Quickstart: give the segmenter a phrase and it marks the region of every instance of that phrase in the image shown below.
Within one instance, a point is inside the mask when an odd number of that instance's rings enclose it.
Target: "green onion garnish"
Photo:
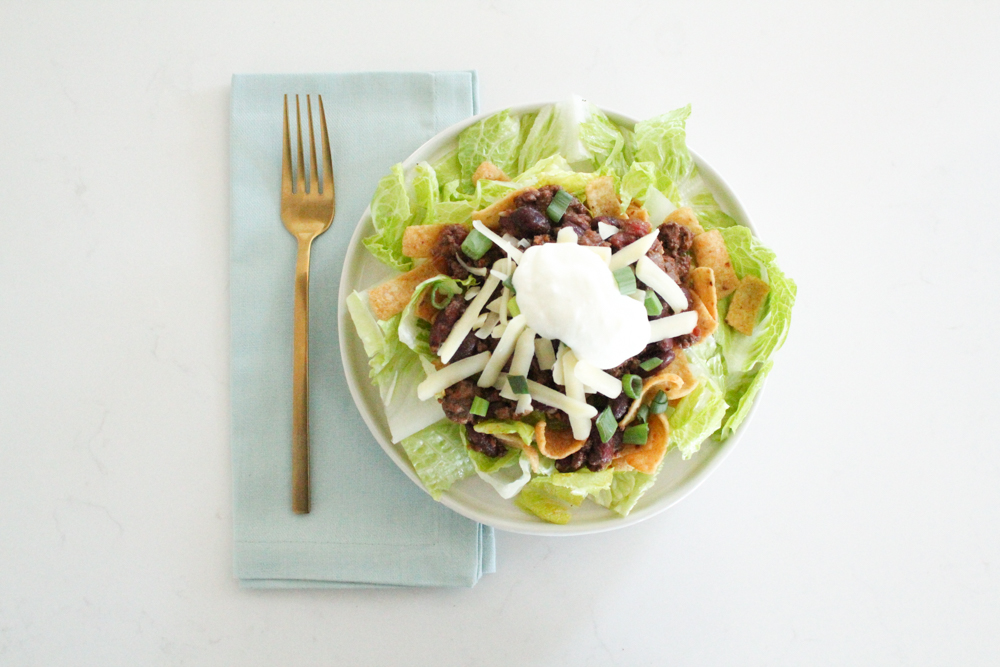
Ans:
[[[668,406],[668,400],[665,392],[661,390],[656,395],[650,403],[650,413],[655,414],[661,414],[665,412]]]
[[[492,241],[476,229],[473,229],[467,236],[460,247],[463,253],[471,259],[476,260],[480,259],[493,245]]]
[[[609,405],[599,416],[596,421],[597,429],[602,443],[608,442],[617,430],[618,424]]]
[[[520,311],[515,298],[511,297],[508,302],[508,314],[512,317],[517,317],[520,313]]]
[[[512,276],[508,276],[503,282],[503,286],[510,290],[511,294],[516,295],[516,290],[512,283]]]
[[[469,411],[470,414],[482,417],[486,417],[490,404],[490,402],[481,397],[477,396],[473,400],[472,405]]]
[[[508,375],[507,379],[513,393],[520,395],[527,395],[529,392],[526,377],[519,375]]]
[[[636,284],[634,272],[628,265],[616,270],[613,274],[618,286],[620,293],[626,295],[633,294],[636,290]]]
[[[550,204],[546,210],[546,215],[554,222],[559,222],[562,218],[569,205],[573,202],[573,198],[566,190],[560,189],[555,194]]]
[[[642,422],[646,422],[648,419],[649,410],[649,406],[645,405],[641,405],[637,412],[637,417],[638,421]]]
[[[633,374],[625,374],[622,379],[623,390],[627,397],[634,399],[640,396],[642,389],[642,378]]]
[[[436,284],[433,289],[431,295],[431,302],[434,307],[439,310],[445,308],[451,301],[453,296],[461,292],[461,288],[452,280],[447,280]]]
[[[648,315],[652,317],[658,316],[662,313],[663,307],[659,299],[652,290],[646,290],[644,304]]]
[[[641,368],[646,371],[650,371],[658,367],[662,364],[662,359],[658,357],[653,357],[639,364]]]
[[[646,443],[648,439],[649,429],[648,424],[645,423],[627,428],[624,432],[623,442],[626,444],[642,445]]]

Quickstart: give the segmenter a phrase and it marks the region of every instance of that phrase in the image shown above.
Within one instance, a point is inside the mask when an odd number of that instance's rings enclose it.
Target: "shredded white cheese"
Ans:
[[[418,385],[417,390],[418,399],[425,401],[437,395],[450,386],[482,371],[486,366],[490,357],[489,352],[485,352],[461,360],[428,374],[427,378]]]
[[[593,388],[595,391],[613,399],[618,397],[621,393],[622,389],[622,384],[621,380],[596,367],[584,360],[578,360],[574,370],[576,378]]]
[[[655,228],[653,231],[621,249],[616,253],[612,255],[609,266],[612,272],[636,262],[639,258],[644,256],[652,246],[657,237],[658,232]]]
[[[606,264],[610,264],[612,256],[612,248],[605,246],[582,246],[598,255]]]
[[[479,220],[473,220],[473,227],[492,241],[506,253],[510,258],[519,263],[522,256],[522,251],[517,248],[488,228]]]
[[[478,387],[488,387],[494,383],[512,353],[518,337],[526,325],[525,318],[522,314],[510,320],[500,338],[499,342],[482,373],[478,382]]]
[[[675,313],[681,313],[687,310],[689,304],[683,290],[675,283],[673,279],[651,260],[644,255],[636,263],[636,277],[664,298],[667,303]]]
[[[612,236],[620,231],[619,228],[604,222],[600,221],[598,224],[598,231],[602,239],[602,240],[606,240]]]
[[[510,364],[509,375],[522,376],[527,377],[535,350],[534,342],[536,334],[533,330],[526,326],[518,338]],[[528,413],[532,410],[530,393],[525,395],[518,395],[518,403],[515,413],[519,415]]]
[[[695,311],[687,311],[675,315],[656,320],[650,322],[651,333],[649,343],[658,342],[667,338],[673,338],[690,333],[694,330],[697,325],[698,319],[698,313]]]
[[[555,364],[556,360],[556,356],[550,339],[538,337],[535,341],[535,355],[538,360],[541,370],[551,370]]]
[[[459,319],[446,339],[439,349],[438,353],[443,363],[447,364],[457,350],[459,346],[471,330],[483,307],[495,289],[501,283],[493,276],[488,276],[480,291]]]
[[[577,376],[575,371],[578,360],[572,350],[567,350],[562,359],[562,373],[565,384],[566,396],[572,400],[586,402],[585,390],[582,382]],[[569,415],[570,423],[574,439],[579,440],[584,440],[589,436],[591,428],[590,419],[577,415]]]
[[[537,402],[565,411],[570,417],[577,416],[589,420],[597,415],[597,409],[584,402],[572,399],[564,394],[544,385],[528,380],[528,386],[532,399]]]

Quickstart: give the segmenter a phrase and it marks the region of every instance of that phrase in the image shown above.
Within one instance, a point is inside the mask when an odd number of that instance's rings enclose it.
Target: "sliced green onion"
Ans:
[[[634,399],[639,397],[642,390],[642,378],[633,374],[625,374],[622,378],[623,390],[627,397]]]
[[[555,194],[550,204],[546,210],[546,215],[554,222],[559,222],[562,218],[567,208],[573,201],[573,197],[566,190],[560,189]]]
[[[620,293],[626,295],[630,295],[636,291],[636,286],[635,275],[630,266],[625,266],[613,272],[614,277],[617,283]]]
[[[487,237],[477,230],[473,229],[462,243],[460,248],[465,255],[474,260],[478,260],[493,246],[493,242]]]
[[[617,430],[618,424],[609,405],[608,405],[596,420],[597,429],[602,443],[608,442]]]
[[[529,394],[529,391],[526,378],[520,375],[508,375],[507,379],[513,393],[520,395],[525,395]]]
[[[638,421],[642,422],[646,422],[648,419],[649,410],[649,406],[643,405],[637,410],[637,417]]]
[[[461,292],[461,288],[453,281],[449,280],[438,283],[434,287],[431,294],[431,302],[434,307],[439,310],[445,308],[451,301],[453,297]]]
[[[668,400],[665,392],[661,390],[656,395],[650,403],[650,413],[655,414],[661,414],[665,412],[668,406]]]
[[[508,313],[510,317],[517,317],[520,313],[520,311],[515,298],[511,297],[508,302]]]
[[[644,304],[648,315],[652,317],[659,316],[662,312],[663,306],[656,294],[651,290],[646,290]]]
[[[470,414],[482,417],[486,417],[490,404],[490,402],[481,397],[477,396],[473,400],[472,405],[469,411]]]
[[[647,443],[649,432],[649,427],[646,423],[630,427],[624,431],[623,442],[626,444],[642,445]]]
[[[509,289],[512,294],[516,295],[516,290],[512,283],[512,276],[508,276],[503,282],[503,286]]]
[[[662,359],[658,357],[653,357],[639,364],[641,368],[646,371],[650,371],[658,367],[662,364]]]

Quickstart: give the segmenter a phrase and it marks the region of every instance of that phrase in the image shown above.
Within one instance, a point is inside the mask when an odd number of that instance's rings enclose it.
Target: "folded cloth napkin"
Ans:
[[[436,72],[428,73],[358,73],[299,75],[234,75],[231,85],[231,387],[234,506],[234,571],[242,586],[256,588],[301,588],[375,586],[470,586],[496,566],[492,529],[464,518],[433,500],[409,480],[382,451],[358,413],[345,380],[339,352],[339,335],[355,335],[337,330],[337,298],[341,268],[349,240],[381,176],[437,132],[479,111],[475,72]],[[283,94],[300,93],[305,114],[305,93],[322,94],[329,128],[336,185],[336,215],[331,228],[314,242],[311,259],[310,404],[312,512],[296,516],[291,509],[291,387],[295,240],[284,228],[279,216]],[[294,133],[294,99],[289,99]]]

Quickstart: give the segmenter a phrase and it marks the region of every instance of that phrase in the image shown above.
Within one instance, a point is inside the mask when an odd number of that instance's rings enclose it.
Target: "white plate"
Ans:
[[[750,421],[763,392],[762,387],[749,414],[737,430],[722,445],[710,440],[705,442],[698,453],[684,462],[676,448],[667,453],[656,483],[642,497],[628,516],[624,517],[588,501],[573,509],[571,522],[565,526],[547,523],[518,509],[511,501],[501,499],[491,487],[475,476],[462,480],[442,496],[441,502],[453,510],[469,518],[499,529],[522,533],[554,536],[587,534],[616,529],[643,521],[669,508],[694,490],[724,459],[735,446]],[[392,444],[378,391],[369,378],[368,358],[348,314],[344,299],[355,290],[362,291],[395,273],[372,256],[361,243],[361,239],[375,233],[368,208],[359,222],[348,247],[340,282],[338,317],[341,354],[348,384],[357,406],[374,437],[397,466],[418,486],[423,487],[402,447]],[[463,121],[441,132],[416,150],[403,164],[407,174],[420,161],[434,162],[456,146],[458,134],[465,128],[495,112],[489,112]],[[691,152],[701,174],[723,209],[742,225],[753,228],[738,199],[721,177],[698,156]],[[636,121],[620,114],[604,110],[613,121],[632,127]],[[536,111],[547,103],[510,108],[514,114]]]

